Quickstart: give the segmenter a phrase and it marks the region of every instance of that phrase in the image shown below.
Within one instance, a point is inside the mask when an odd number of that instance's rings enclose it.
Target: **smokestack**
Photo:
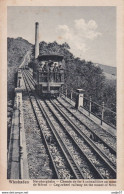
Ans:
[[[39,53],[39,23],[37,21],[35,24],[35,59],[38,57]]]

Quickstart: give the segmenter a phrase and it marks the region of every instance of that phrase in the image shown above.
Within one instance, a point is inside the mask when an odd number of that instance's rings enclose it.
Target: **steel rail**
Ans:
[[[88,127],[86,125],[73,113],[62,103],[57,99],[57,102],[69,112],[73,117],[77,120],[87,129],[94,135],[103,143],[104,143],[107,148],[110,149],[113,154],[116,155],[116,152],[114,148],[113,148],[109,145],[102,139],[101,138],[101,137]]]

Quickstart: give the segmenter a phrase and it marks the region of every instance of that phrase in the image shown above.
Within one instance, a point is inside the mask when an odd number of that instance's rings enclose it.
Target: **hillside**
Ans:
[[[106,74],[107,72],[107,76],[108,74],[116,76],[116,69],[118,68],[114,67],[101,64],[97,63],[99,64],[95,64],[95,65],[100,67]]]
[[[17,39],[12,38],[8,38],[7,41],[7,48],[8,50],[7,55],[8,71],[8,81],[7,79],[8,85],[8,98],[9,100],[13,99],[13,91],[15,87],[15,73],[16,73],[18,68],[22,61],[24,56],[28,50],[30,50],[32,45],[27,41],[21,38],[15,38]]]
[[[106,79],[110,80],[114,80],[112,81],[116,80],[116,75],[111,74],[104,72],[103,72],[106,78]]]

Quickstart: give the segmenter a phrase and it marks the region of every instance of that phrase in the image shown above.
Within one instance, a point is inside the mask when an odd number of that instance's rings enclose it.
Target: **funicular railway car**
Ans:
[[[35,88],[38,95],[44,98],[58,97],[61,88],[64,83],[64,69],[65,65],[64,61],[63,56],[59,55],[40,55],[42,56],[38,56],[38,58],[37,58],[33,68],[33,78],[35,79],[36,83]]]

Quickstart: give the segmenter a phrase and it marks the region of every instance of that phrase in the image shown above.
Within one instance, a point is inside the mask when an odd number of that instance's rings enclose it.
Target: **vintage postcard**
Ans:
[[[124,177],[123,173],[124,167],[124,144],[123,117],[124,109],[123,99],[124,45],[124,30],[123,26],[124,18],[124,6],[122,0],[102,0],[84,1],[80,0],[76,1],[72,0],[68,1],[52,0],[41,1],[35,0],[0,0],[0,7],[1,25],[0,30],[0,70],[1,74],[0,79],[0,153],[0,190],[86,190],[124,190]]]

